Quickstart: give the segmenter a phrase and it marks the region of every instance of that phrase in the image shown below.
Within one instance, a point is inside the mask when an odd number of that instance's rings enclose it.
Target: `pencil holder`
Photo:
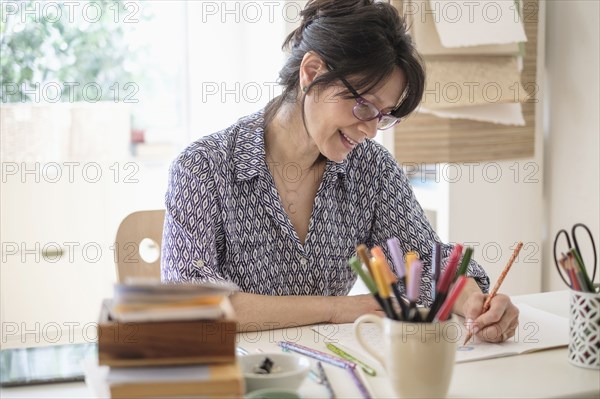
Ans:
[[[600,293],[587,293],[571,290],[570,295],[570,320],[569,359],[570,363],[580,367],[596,369],[600,369]]]
[[[360,317],[354,322],[354,335],[363,348],[384,366],[390,382],[397,396],[403,398],[445,398],[449,388],[455,363],[456,350],[460,337],[460,328],[457,320],[454,315],[448,320],[442,322],[428,323],[403,322],[368,314]],[[362,323],[372,322],[376,328],[382,331],[382,340],[378,348],[369,344],[359,331]],[[422,309],[421,315],[425,317],[429,309]]]

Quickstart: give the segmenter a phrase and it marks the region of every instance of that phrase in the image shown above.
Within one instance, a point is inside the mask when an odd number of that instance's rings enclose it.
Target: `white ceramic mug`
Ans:
[[[461,336],[461,331],[455,316],[442,323],[416,323],[397,321],[368,314],[360,317],[354,322],[354,335],[363,348],[381,363],[385,368],[396,394],[400,397],[415,397],[444,398],[447,394],[453,371],[457,346]],[[371,321],[382,332],[382,341],[378,349],[368,344],[360,333],[360,325]]]

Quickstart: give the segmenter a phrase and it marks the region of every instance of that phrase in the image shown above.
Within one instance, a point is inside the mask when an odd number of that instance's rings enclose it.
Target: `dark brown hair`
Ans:
[[[299,69],[305,53],[312,51],[319,55],[328,66],[330,70],[316,78],[306,89],[334,84],[342,78],[352,77],[352,83],[360,95],[373,89],[390,76],[396,66],[404,72],[406,80],[406,87],[399,106],[390,113],[399,118],[405,117],[417,108],[422,99],[425,81],[425,72],[420,58],[413,45],[404,20],[393,6],[386,2],[367,0],[310,0],[301,13],[302,18],[301,25],[287,37],[282,48],[290,53],[279,75],[279,82],[283,87],[283,93],[267,105],[265,115],[266,121],[270,121],[286,100],[295,101],[299,91]],[[352,98],[352,94],[347,91],[341,93],[347,98]],[[302,98],[303,115],[306,92]]]

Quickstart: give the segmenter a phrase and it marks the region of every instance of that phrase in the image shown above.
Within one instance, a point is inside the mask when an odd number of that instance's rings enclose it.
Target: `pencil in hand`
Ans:
[[[502,284],[506,276],[511,268],[523,245],[523,243],[519,242],[507,264],[503,270],[500,276],[496,282],[493,288],[490,292],[483,305],[482,314],[488,311],[490,307],[491,302],[496,295]],[[473,334],[472,332],[468,332],[465,340],[463,346],[472,338]]]

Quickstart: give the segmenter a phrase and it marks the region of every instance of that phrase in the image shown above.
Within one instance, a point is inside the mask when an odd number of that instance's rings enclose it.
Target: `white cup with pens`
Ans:
[[[395,393],[400,397],[414,397],[441,398],[447,395],[454,367],[457,344],[460,339],[461,331],[457,321],[454,316],[442,322],[427,323],[417,322],[396,321],[388,318],[381,318],[375,315],[367,314],[357,319],[354,324],[354,333],[361,346],[384,366],[394,389]],[[363,323],[373,323],[382,333],[383,341],[379,347],[375,348],[364,339],[360,331]],[[426,311],[422,309],[424,318]]]
[[[473,248],[468,248],[459,267],[463,247],[458,243],[452,250],[445,270],[436,287],[436,293],[431,309],[418,309],[414,306],[419,295],[422,267],[422,263],[416,259],[404,261],[396,238],[391,238],[388,243],[398,277],[405,283],[410,306],[403,305],[403,300],[398,293],[394,292],[402,309],[400,313],[386,310],[386,319],[372,314],[362,315],[354,323],[354,335],[361,346],[384,366],[396,394],[401,397],[446,397],[454,368],[457,345],[461,337],[461,330],[451,310],[466,282],[465,274]],[[357,252],[367,266],[374,272],[378,290],[374,294],[377,300],[377,294],[385,291],[385,287],[380,269],[385,270],[390,268],[380,247],[373,247],[374,258],[370,259],[365,253],[364,248],[358,247]],[[361,325],[369,322],[382,332],[383,341],[377,343],[377,347],[367,342],[361,334]],[[369,285],[369,276],[361,270],[357,258],[352,258],[349,262],[351,268]],[[434,252],[439,254],[440,250],[437,246]],[[380,299],[388,296],[384,293]]]

